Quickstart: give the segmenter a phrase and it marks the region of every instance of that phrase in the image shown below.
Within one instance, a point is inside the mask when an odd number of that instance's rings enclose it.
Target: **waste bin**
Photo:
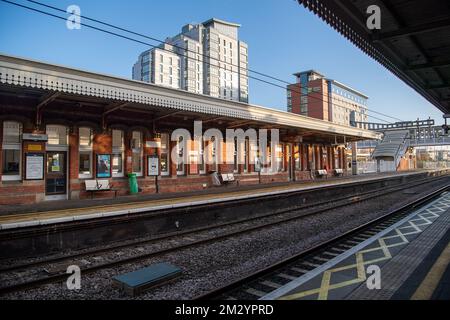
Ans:
[[[138,187],[136,175],[135,173],[131,173],[127,175],[129,176],[128,177],[130,192],[130,194],[134,194],[138,193]]]

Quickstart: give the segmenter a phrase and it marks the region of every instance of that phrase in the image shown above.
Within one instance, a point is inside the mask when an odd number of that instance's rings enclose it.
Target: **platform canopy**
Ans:
[[[450,113],[450,0],[444,0],[314,0],[297,0],[300,4],[312,11],[363,51],[391,71],[444,113]],[[367,9],[372,5],[377,5],[381,10],[381,29],[368,30],[366,23],[369,16]]]
[[[304,142],[327,143],[341,143],[359,140],[379,138],[379,134],[372,131],[332,123],[274,109],[196,94],[181,90],[164,87],[142,82],[45,63],[0,54],[0,117],[16,112],[33,117],[37,110],[42,110],[44,119],[50,117],[57,117],[75,121],[86,120],[97,123],[117,123],[138,124],[154,130],[193,127],[193,120],[203,120],[203,128],[216,127],[220,129],[231,128],[280,129],[280,137],[296,137]]]

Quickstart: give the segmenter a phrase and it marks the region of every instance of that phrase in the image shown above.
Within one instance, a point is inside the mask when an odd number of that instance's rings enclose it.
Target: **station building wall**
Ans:
[[[114,188],[118,190],[118,196],[129,195],[128,173],[136,173],[139,187],[142,194],[192,191],[212,187],[213,183],[210,172],[215,171],[222,173],[234,173],[239,185],[293,181],[310,180],[318,169],[327,169],[332,176],[332,169],[341,168],[346,172],[344,148],[330,145],[318,145],[281,141],[276,150],[278,172],[269,174],[263,169],[261,173],[255,172],[254,164],[186,164],[178,166],[170,160],[170,150],[180,145],[175,141],[170,141],[170,131],[153,134],[145,127],[132,127],[124,125],[112,125],[103,131],[97,124],[82,122],[68,125],[65,121],[44,123],[40,131],[36,131],[31,119],[11,116],[0,121],[0,204],[24,204],[56,199],[79,199],[88,198],[92,195],[85,190],[85,180],[98,179],[107,179]],[[26,157],[30,155],[42,156],[44,160],[43,179],[27,180]],[[97,155],[109,155],[111,166],[111,177],[101,177],[101,170],[97,165]],[[157,189],[154,176],[149,176],[148,160],[149,156],[159,156],[160,172],[157,178]],[[48,141],[24,140],[23,133],[35,133],[47,135]],[[193,153],[195,142],[187,141],[188,157],[200,156]],[[94,198],[112,197],[114,192],[95,192]],[[64,166],[59,183],[65,182],[64,186],[58,185],[58,171]],[[248,147],[242,151],[248,160],[250,156]]]

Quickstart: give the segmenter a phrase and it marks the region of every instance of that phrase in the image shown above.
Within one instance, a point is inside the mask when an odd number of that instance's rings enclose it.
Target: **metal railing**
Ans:
[[[426,120],[404,121],[400,122],[390,123],[383,123],[363,122],[355,121],[350,125],[357,127],[361,129],[379,131],[391,130],[400,129],[414,129],[422,127],[430,127],[434,126],[435,122],[433,119],[428,119]]]

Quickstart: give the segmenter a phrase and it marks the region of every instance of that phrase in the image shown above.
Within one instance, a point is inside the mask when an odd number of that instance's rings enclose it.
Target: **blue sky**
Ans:
[[[239,32],[240,38],[249,44],[249,68],[283,79],[294,82],[293,72],[314,69],[369,96],[369,108],[404,120],[427,119],[430,115],[438,124],[442,123],[442,113],[404,83],[363,53],[317,17],[302,7],[294,0],[150,0],[98,0],[94,1],[82,0],[42,0],[42,2],[65,9],[73,3],[81,7],[81,14],[101,20],[161,39],[177,34],[185,23],[202,22],[212,17],[242,24]],[[45,16],[0,2],[0,52],[96,72],[131,78],[131,68],[138,55],[146,46],[105,34],[83,27],[79,30],[67,30],[64,21]],[[286,106],[285,90],[250,80],[250,103],[285,110]],[[24,0],[11,0],[16,2],[38,7]],[[394,120],[373,114],[389,121]],[[376,118],[371,121],[380,122]]]

